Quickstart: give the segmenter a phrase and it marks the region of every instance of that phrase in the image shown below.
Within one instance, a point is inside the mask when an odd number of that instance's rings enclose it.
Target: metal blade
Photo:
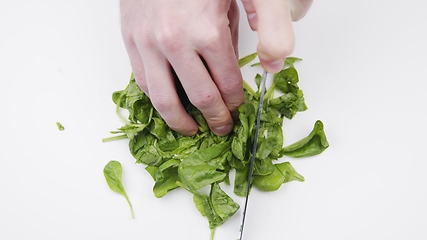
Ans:
[[[261,117],[262,110],[265,91],[265,87],[267,76],[267,72],[264,70],[261,83],[260,85],[261,93],[259,101],[259,106],[258,108],[256,124],[254,140],[252,152],[252,156],[249,169],[247,184],[247,189],[244,208],[243,215],[240,232],[240,236],[239,240],[242,240],[245,221],[248,203],[249,194],[251,186],[255,157],[257,149],[257,143],[259,132]]]

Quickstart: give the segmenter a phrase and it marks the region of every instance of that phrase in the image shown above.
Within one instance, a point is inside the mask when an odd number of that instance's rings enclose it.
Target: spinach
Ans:
[[[61,131],[65,130],[64,126],[59,122],[56,122],[57,127],[59,131]]]
[[[110,189],[115,192],[124,196],[126,199],[129,205],[131,212],[132,218],[134,218],[134,214],[132,205],[128,197],[122,184],[122,166],[120,162],[114,160],[110,160],[106,165],[103,170],[104,176]]]
[[[251,62],[257,57],[257,53],[254,53],[250,54],[238,60],[239,67],[242,67]]]
[[[273,172],[267,175],[263,176],[255,176],[252,184],[262,191],[274,191],[280,188],[280,186],[284,183],[296,180],[297,181],[304,182],[304,177],[298,173],[296,171],[289,162],[283,162],[285,163],[275,164],[274,167]]]
[[[197,190],[203,187],[211,184],[217,182],[221,182],[225,178],[227,174],[222,170],[226,167],[227,161],[227,155],[223,156],[223,154],[227,154],[228,150],[226,150],[230,148],[228,141],[220,144],[215,145],[208,148],[202,149],[189,155],[182,159],[179,165],[178,170],[178,174],[179,178],[183,184],[192,190]]]
[[[214,240],[214,232],[216,228],[221,225],[232,216],[237,212],[240,207],[237,203],[221,189],[218,183],[211,184],[210,193],[209,195],[204,194],[187,188],[182,183],[178,182],[178,186],[179,185],[193,194],[193,200],[196,207],[199,212],[208,219],[210,230],[211,228],[211,239]]]
[[[324,131],[324,127],[322,122],[319,120],[316,121],[312,131],[308,136],[282,149],[281,151],[284,155],[293,157],[297,158],[302,157],[313,156],[321,153],[329,147],[329,144],[326,138]]]
[[[112,99],[116,106],[116,113],[124,122],[123,126],[111,132],[115,136],[103,139],[104,142],[119,139],[129,139],[129,149],[138,164],[146,164],[146,170],[154,180],[153,189],[154,195],[159,198],[176,189],[183,188],[193,195],[194,204],[200,213],[207,218],[213,239],[215,229],[237,212],[240,206],[221,189],[220,185],[233,183],[234,193],[238,196],[245,196],[248,189],[248,174],[255,131],[256,113],[259,104],[261,75],[257,74],[254,79],[257,89],[255,90],[244,80],[245,102],[238,109],[239,113],[232,132],[225,136],[217,136],[211,132],[201,112],[191,104],[185,96],[180,96],[187,112],[198,123],[198,132],[192,136],[184,136],[170,129],[153,106],[149,98],[139,88],[132,73],[129,83],[125,89],[113,93]],[[295,65],[299,58],[289,57],[285,61],[282,71],[274,75],[271,86],[266,91],[261,122],[251,186],[264,191],[275,191],[285,183],[292,181],[304,182],[304,177],[295,170],[289,161],[279,163],[275,161],[285,157],[300,158],[320,154],[329,146],[322,123],[319,119],[308,136],[284,148],[283,122],[285,118],[290,120],[299,112],[307,110],[303,92],[298,86],[299,78]],[[258,56],[255,52],[239,60],[239,66],[242,67],[251,62]],[[202,192],[206,187],[210,187],[209,196]],[[234,181],[230,177],[230,170],[235,171]],[[127,111],[126,118],[120,111]],[[179,83],[175,73],[175,81]]]

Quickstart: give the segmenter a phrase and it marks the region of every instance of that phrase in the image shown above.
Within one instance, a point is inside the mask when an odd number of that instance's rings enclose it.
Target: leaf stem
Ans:
[[[122,139],[126,139],[127,137],[126,133],[121,135],[110,137],[104,138],[103,137],[102,142],[108,142]]]
[[[257,94],[249,84],[245,81],[243,81],[244,90],[245,88],[252,96],[257,97]]]
[[[267,100],[268,101],[272,99],[273,98],[273,94],[276,86],[274,83],[273,81],[273,83],[269,89],[267,91],[264,96],[264,100]]]
[[[134,212],[133,207],[126,193],[125,195],[124,195],[129,205],[131,212],[132,217],[134,220],[135,216],[134,218]]]
[[[212,228],[211,231],[211,236],[210,240],[214,240],[215,232],[215,228]]]
[[[123,98],[128,87],[126,87],[126,89],[121,92],[116,104],[116,113],[121,120],[125,123],[128,124],[129,122],[120,112],[120,106],[122,99]]]

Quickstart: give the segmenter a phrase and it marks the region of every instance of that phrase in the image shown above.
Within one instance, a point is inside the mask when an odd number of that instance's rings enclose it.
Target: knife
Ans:
[[[240,236],[239,240],[242,240],[245,221],[248,204],[249,194],[251,188],[251,184],[252,180],[254,164],[257,148],[257,143],[259,132],[261,117],[262,110],[265,91],[265,86],[267,77],[267,73],[264,69],[260,86],[261,92],[260,96],[256,122],[255,132],[253,146],[252,153],[247,182],[247,189],[244,207],[243,214],[240,231]]]

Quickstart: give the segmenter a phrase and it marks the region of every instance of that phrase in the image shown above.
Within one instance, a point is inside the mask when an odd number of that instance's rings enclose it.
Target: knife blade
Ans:
[[[266,81],[267,77],[267,72],[264,70],[261,81],[260,86],[261,93],[260,96],[256,122],[255,132],[252,153],[251,160],[249,168],[247,183],[247,190],[246,194],[242,220],[241,225],[240,232],[240,236],[239,240],[242,240],[245,221],[248,204],[249,194],[251,187],[252,178],[253,174],[254,163],[257,150],[257,143],[259,132],[261,117],[263,105],[265,90]]]

